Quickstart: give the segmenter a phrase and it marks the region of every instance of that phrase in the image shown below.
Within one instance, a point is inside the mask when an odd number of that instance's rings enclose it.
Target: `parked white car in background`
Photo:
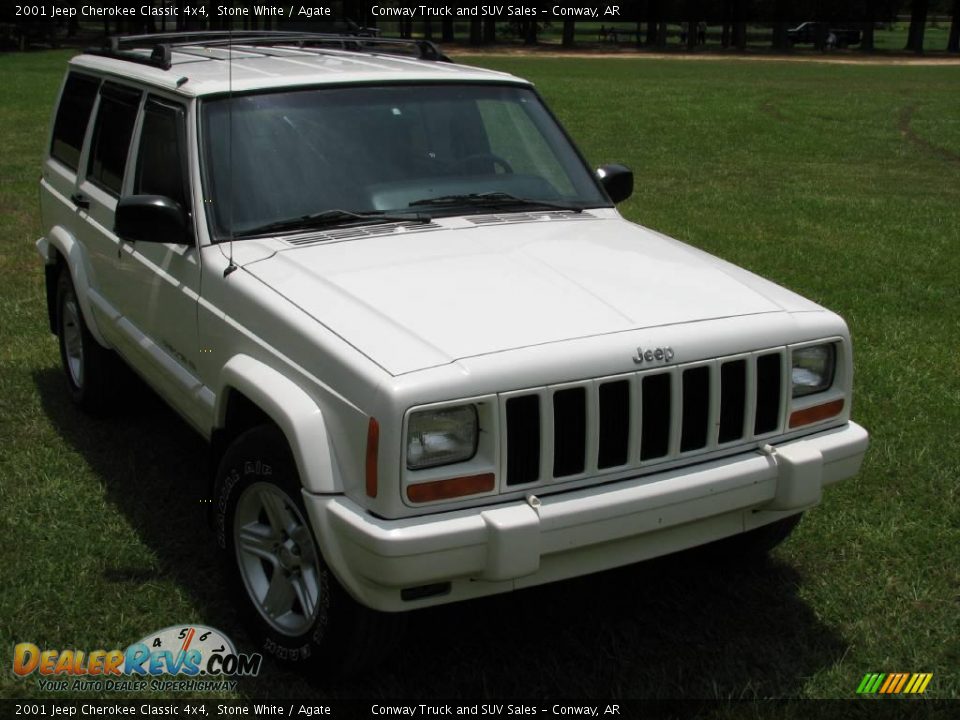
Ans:
[[[827,486],[858,472],[868,434],[850,419],[853,356],[842,318],[780,286],[621,217],[613,206],[632,192],[632,173],[614,164],[593,173],[528,82],[506,74],[452,64],[429,43],[268,33],[130,37],[71,59],[54,118],[41,184],[44,236],[37,244],[46,266],[50,328],[58,335],[70,394],[84,408],[101,411],[113,397],[112,362],[121,357],[210,442],[219,464],[211,486],[217,538],[264,651],[289,661],[317,661],[340,667],[363,661],[382,641],[392,613],[522,588],[610,568],[739,535],[742,547],[765,551],[784,538]]]

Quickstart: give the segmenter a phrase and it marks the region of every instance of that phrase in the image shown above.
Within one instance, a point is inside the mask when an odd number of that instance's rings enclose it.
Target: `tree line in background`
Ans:
[[[788,29],[805,21],[818,21],[812,44],[821,49],[827,46],[831,24],[860,30],[860,50],[873,52],[875,28],[909,14],[909,28],[904,49],[918,53],[924,52],[924,38],[928,17],[949,17],[951,22],[946,51],[960,53],[960,0],[621,0],[622,11],[632,24],[632,30],[624,30],[622,25],[608,34],[605,25],[599,29],[598,39],[628,40],[638,46],[655,49],[667,46],[668,26],[681,24],[681,40],[693,51],[703,38],[694,30],[707,24],[721,27],[721,45],[725,48],[746,50],[749,25],[771,28],[771,48],[784,51],[792,47]],[[237,28],[248,29],[302,29],[336,31],[335,23],[324,21],[294,21],[248,16],[240,20],[216,17],[216,6],[248,7],[270,4],[270,0],[180,0],[120,0],[112,4],[123,6],[174,6],[179,10],[175,19],[140,17],[103,22],[104,34]],[[537,44],[544,25],[536,20],[499,21],[494,19],[467,20],[463,24],[451,20],[401,20],[396,24],[401,37],[417,35],[443,42],[467,42],[474,45],[490,44],[506,36],[520,39],[526,44]],[[340,0],[324,4],[332,6],[337,18],[351,20],[364,27],[376,27],[378,19],[372,12],[373,5],[421,5],[425,0]],[[597,22],[562,21],[562,44],[571,48],[577,41],[577,24],[595,26]],[[12,17],[12,10],[0,11],[0,22],[16,27],[37,22]],[[186,6],[206,5],[207,17],[187,17],[182,10]],[[68,20],[67,36],[79,29],[79,17]],[[88,4],[89,0],[67,0],[61,5],[77,7]],[[457,35],[457,27],[469,26],[468,33]]]

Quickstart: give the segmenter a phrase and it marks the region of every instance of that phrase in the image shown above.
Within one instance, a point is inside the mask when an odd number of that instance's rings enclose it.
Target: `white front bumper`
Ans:
[[[852,421],[846,425],[776,446],[773,452],[756,451],[637,478],[544,496],[537,502],[514,501],[488,508],[477,508],[397,520],[375,518],[345,496],[303,494],[326,561],[346,589],[360,602],[377,610],[398,611],[462,600],[582,575],[670,553],[733,535],[796,513],[819,502],[822,487],[857,473],[868,443],[867,431]],[[450,582],[446,593],[405,601],[400,590]]]

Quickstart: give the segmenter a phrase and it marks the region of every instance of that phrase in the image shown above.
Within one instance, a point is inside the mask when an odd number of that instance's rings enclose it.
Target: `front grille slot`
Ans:
[[[721,364],[720,380],[720,423],[718,440],[721,444],[741,439],[744,435],[746,402],[746,360],[740,359]]]
[[[701,449],[707,445],[710,403],[710,368],[706,366],[701,366],[683,371],[682,382],[682,417],[680,451],[685,452]]]
[[[586,391],[584,386],[556,391],[553,397],[554,427],[553,477],[557,478],[583,473],[585,467],[587,419],[586,414]]]
[[[581,380],[550,387],[532,388],[509,393],[504,399],[504,487],[547,484],[552,482],[679,461],[753,442],[784,430],[786,349],[773,349],[707,360],[684,366],[656,368],[613,377]]]
[[[757,357],[757,386],[754,434],[759,435],[768,433],[776,430],[779,424],[781,388],[781,354],[775,353]]]
[[[642,414],[641,461],[662,457],[668,454],[671,419],[671,375],[665,373],[643,377],[642,385]]]
[[[625,465],[628,460],[630,420],[630,382],[625,380],[602,383],[599,387],[599,430],[598,467],[600,469]]]
[[[507,471],[506,480],[508,486],[533,482],[539,478],[540,468],[540,406],[539,397],[535,395],[527,395],[508,399],[506,406],[507,428]]]

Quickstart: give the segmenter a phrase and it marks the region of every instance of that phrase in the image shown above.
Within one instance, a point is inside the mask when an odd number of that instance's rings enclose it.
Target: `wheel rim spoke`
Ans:
[[[281,536],[283,532],[287,531],[291,524],[291,520],[283,499],[274,493],[268,492],[262,492],[260,498],[263,508],[266,513],[270,526],[273,532],[277,537]]]
[[[239,533],[238,544],[244,552],[267,561],[275,567],[279,565],[279,560],[274,549],[277,538],[270,526],[252,523],[242,528]]]
[[[312,568],[291,579],[291,585],[305,615],[310,618],[313,614],[317,603],[318,588]]]
[[[273,574],[267,591],[261,604],[265,612],[273,618],[278,619],[291,611],[295,595],[291,582],[279,568]]]

